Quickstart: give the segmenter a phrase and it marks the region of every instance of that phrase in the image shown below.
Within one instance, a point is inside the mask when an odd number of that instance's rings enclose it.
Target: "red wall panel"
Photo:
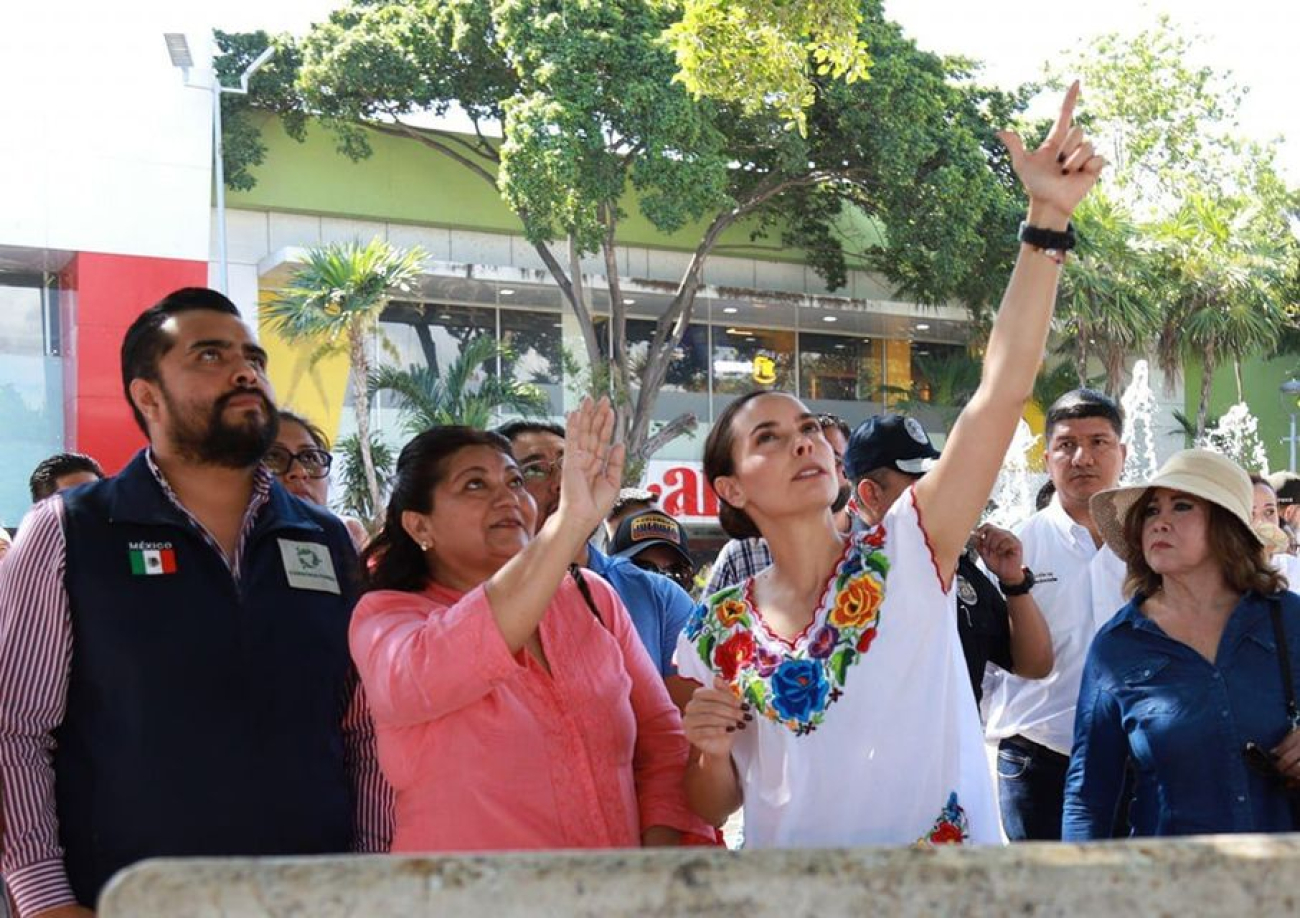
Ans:
[[[124,333],[138,315],[173,290],[187,286],[204,286],[207,282],[207,265],[203,262],[79,252],[64,272],[61,285],[67,297],[64,312],[67,345],[64,364],[65,398],[64,411],[68,448],[94,456],[111,475],[120,469],[145,442],[121,390],[120,349]]]

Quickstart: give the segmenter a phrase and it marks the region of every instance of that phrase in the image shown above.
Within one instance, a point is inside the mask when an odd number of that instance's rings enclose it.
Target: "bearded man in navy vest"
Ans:
[[[287,493],[259,463],[279,426],[264,352],[227,298],[211,290],[186,287],[145,311],[128,330],[121,350],[126,398],[150,443],[118,475],[53,496],[32,509],[0,574],[0,775],[5,831],[0,865],[22,916],[86,915],[113,872],[142,859],[157,856],[281,855],[386,850],[392,807],[374,757],[372,727],[348,652],[347,630],[356,590],[356,557],[342,522]]]

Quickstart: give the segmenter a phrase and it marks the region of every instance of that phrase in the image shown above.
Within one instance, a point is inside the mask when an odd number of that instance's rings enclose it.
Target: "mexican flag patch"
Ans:
[[[149,576],[175,573],[177,569],[174,549],[171,543],[128,543],[131,574],[138,576]]]

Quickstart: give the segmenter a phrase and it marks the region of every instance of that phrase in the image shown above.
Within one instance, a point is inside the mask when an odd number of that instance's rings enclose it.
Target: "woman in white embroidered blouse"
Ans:
[[[1021,250],[988,342],[981,385],[955,424],[938,464],[870,530],[846,538],[836,530],[829,509],[836,494],[835,458],[813,414],[798,400],[782,393],[755,393],[732,402],[716,422],[705,447],[705,473],[722,501],[721,521],[732,537],[764,536],[774,558],[771,568],[707,600],[678,641],[680,674],[700,682],[683,719],[694,754],[686,779],[688,797],[697,813],[718,826],[743,803],[749,847],[930,842],[995,842],[1002,839],[974,703],[958,643],[950,587],[958,559],[994,484],[1044,351],[1071,215],[1105,165],[1072,119],[1078,84],[1065,97],[1057,123],[1040,148],[1027,152],[1014,132],[1000,134],[1030,201]]]

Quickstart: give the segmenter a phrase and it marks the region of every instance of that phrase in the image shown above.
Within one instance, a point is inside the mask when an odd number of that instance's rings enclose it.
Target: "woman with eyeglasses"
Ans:
[[[381,769],[396,792],[394,852],[636,847],[678,843],[679,833],[707,831],[687,808],[681,784],[688,751],[678,713],[616,594],[598,574],[573,568],[571,561],[612,504],[619,488],[624,449],[611,445],[615,416],[607,402],[586,402],[567,418],[562,490],[556,511],[534,532],[537,509],[505,437],[465,427],[434,427],[413,438],[401,451],[382,530],[364,553],[366,589],[353,614],[349,641],[375,721]]]
[[[1246,472],[1226,456],[1202,450],[1185,450],[1174,455],[1149,482],[1100,492],[1091,498],[1091,511],[1108,546],[1129,565],[1124,590],[1132,598],[1095,636],[1084,667],[1064,801],[1063,840],[1109,839],[1123,794],[1125,770],[1131,764],[1136,780],[1126,820],[1135,836],[1296,831],[1291,801],[1300,778],[1300,711],[1296,705],[1295,667],[1300,664],[1300,597],[1287,590],[1252,519],[1253,488]]]
[[[321,428],[293,412],[281,409],[279,413],[279,429],[275,441],[263,458],[263,463],[292,494],[312,504],[328,508],[329,475],[333,460],[328,439]],[[359,551],[369,536],[360,521],[348,516],[340,516]]]

